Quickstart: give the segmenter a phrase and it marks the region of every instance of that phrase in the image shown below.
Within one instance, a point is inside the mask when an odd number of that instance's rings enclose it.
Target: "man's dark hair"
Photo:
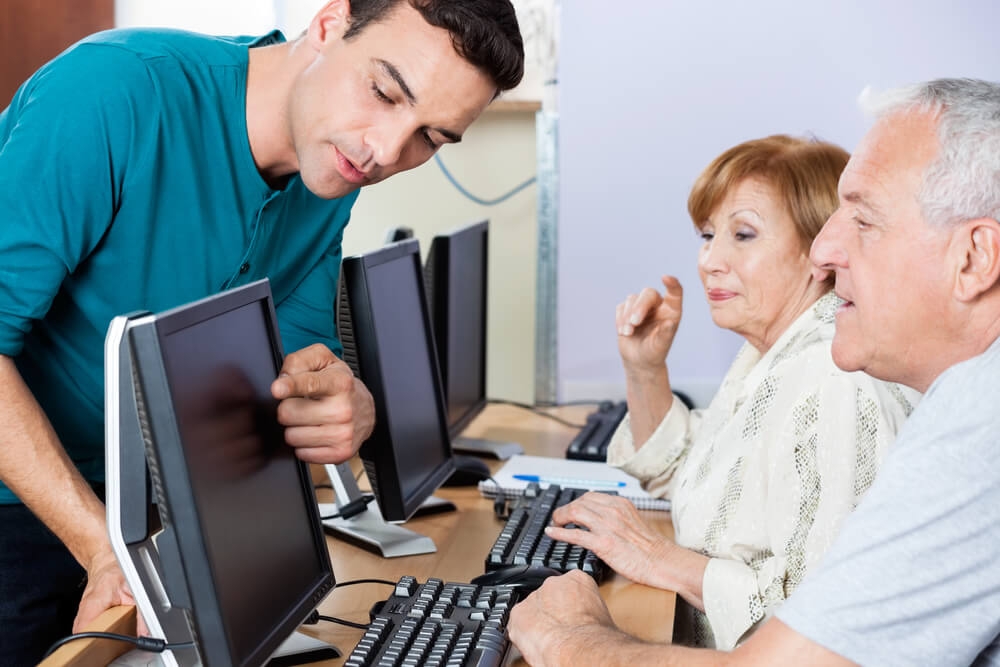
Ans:
[[[429,24],[449,31],[456,51],[467,61],[492,78],[499,91],[513,89],[522,79],[524,64],[523,42],[515,12],[510,0],[351,0],[349,23],[343,39],[348,40],[357,35],[368,25],[383,19],[402,2],[407,2],[418,11]]]

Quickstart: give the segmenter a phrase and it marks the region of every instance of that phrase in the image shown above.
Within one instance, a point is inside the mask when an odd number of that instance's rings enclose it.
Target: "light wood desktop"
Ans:
[[[407,527],[434,540],[437,549],[436,553],[388,559],[331,537],[327,540],[337,583],[360,579],[383,579],[395,583],[402,575],[412,575],[422,582],[430,577],[463,582],[483,573],[485,558],[503,523],[494,517],[492,500],[484,499],[475,487],[441,488],[436,495],[454,502],[459,511],[417,517],[406,523]],[[521,443],[528,454],[562,457],[575,429],[511,405],[492,404],[478,416],[464,433],[469,436]],[[675,598],[673,593],[634,584],[623,577],[613,575],[601,585],[601,593],[621,629],[647,640],[661,642],[670,641]],[[366,624],[371,605],[389,596],[391,590],[385,584],[360,584],[334,589],[319,607],[320,614]],[[65,645],[43,663],[43,667],[105,665],[129,646],[116,642],[82,640]],[[362,634],[360,630],[322,621],[315,625],[301,627],[302,632],[337,646],[345,654],[342,658],[314,663],[319,666],[341,665]],[[134,612],[129,608],[115,608],[105,613],[91,629],[106,629],[114,623],[117,631],[134,626]],[[560,417],[581,424],[593,406],[565,406],[550,411]],[[659,531],[673,535],[669,512],[648,511],[641,514]],[[321,502],[332,501],[331,491],[320,489],[316,493]],[[488,460],[494,471],[502,465],[502,461]],[[360,460],[352,463],[357,474],[361,471]],[[514,664],[524,664],[519,658]]]

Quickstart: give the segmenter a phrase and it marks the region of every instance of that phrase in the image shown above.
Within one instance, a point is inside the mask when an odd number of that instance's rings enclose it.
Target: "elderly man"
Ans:
[[[745,664],[1000,665],[1000,473],[995,468],[1000,450],[1000,179],[1000,85],[974,80],[940,80],[887,93],[872,105],[878,119],[852,157],[839,182],[840,205],[813,244],[811,257],[819,273],[834,272],[837,292],[846,302],[837,313],[833,360],[844,370],[858,370],[926,392],[922,401],[906,423],[875,482],[822,563],[761,629],[730,654],[644,643],[616,629],[591,580],[579,572],[552,579],[512,611],[511,637],[531,665],[688,665]]]

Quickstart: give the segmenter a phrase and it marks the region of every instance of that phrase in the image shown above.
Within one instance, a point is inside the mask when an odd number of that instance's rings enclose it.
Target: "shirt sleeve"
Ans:
[[[342,229],[328,250],[316,265],[299,284],[276,308],[280,323],[284,352],[290,353],[317,343],[324,344],[339,357],[343,357],[343,347],[336,328],[336,307],[342,251]]]
[[[676,396],[669,410],[645,444],[637,450],[632,436],[629,414],[625,416],[609,442],[607,457],[608,464],[620,468],[640,481],[642,485],[652,496],[667,498],[670,481],[687,454],[701,424],[702,410],[690,410]]]
[[[903,409],[893,397],[879,394],[875,384],[865,376],[838,372],[827,377],[818,387],[801,393],[798,401],[788,401],[789,408],[774,426],[778,427],[768,446],[772,452],[768,470],[765,511],[759,519],[768,523],[769,548],[746,554],[742,560],[711,558],[703,579],[703,603],[719,649],[733,649],[745,634],[786,599],[827,550],[845,519],[874,480],[882,455],[892,441]]]
[[[140,115],[156,114],[155,108],[140,108],[138,101],[155,99],[145,64],[136,57],[113,47],[78,45],[41,69],[18,90],[9,108],[0,115],[0,245],[0,353],[13,356],[21,352],[24,336],[36,320],[44,317],[67,276],[80,267],[98,244],[111,224],[121,197],[128,163],[143,159],[134,143],[134,123]]]

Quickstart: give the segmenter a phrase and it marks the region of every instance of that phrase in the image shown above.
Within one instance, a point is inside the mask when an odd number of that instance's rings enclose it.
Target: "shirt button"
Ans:
[[[249,263],[244,262],[239,268],[239,273],[243,274],[247,273],[250,267]]]

